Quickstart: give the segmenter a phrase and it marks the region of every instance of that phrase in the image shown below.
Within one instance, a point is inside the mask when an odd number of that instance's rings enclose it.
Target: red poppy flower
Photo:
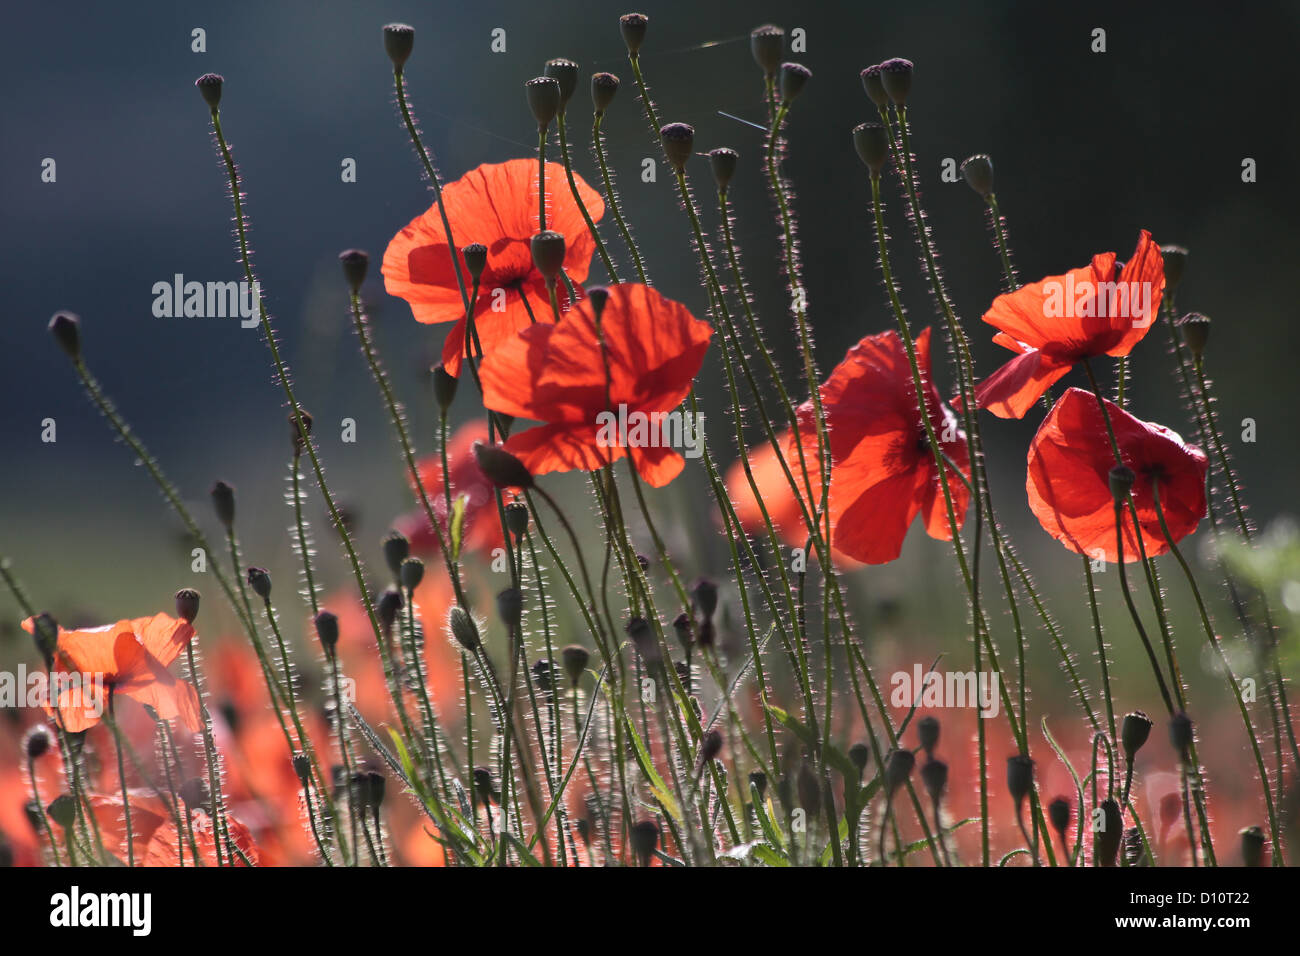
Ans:
[[[789,429],[777,437],[781,450],[780,456],[769,441],[764,440],[744,453],[755,483],[769,517],[788,545],[802,547],[807,540],[807,529],[799,499],[795,497],[781,464],[783,459],[795,479],[802,497],[806,496],[802,469],[792,454],[793,431]],[[744,470],[744,464],[738,460],[728,469],[725,479],[727,491],[743,530],[750,534],[766,533],[763,515]],[[805,456],[805,464],[814,488],[820,487],[815,456]]]
[[[96,628],[76,630],[59,628],[55,653],[55,673],[101,675],[105,688],[151,706],[165,720],[179,717],[189,730],[198,731],[201,727],[198,695],[193,686],[171,674],[167,668],[196,634],[189,623],[161,613],[151,617],[126,620]],[[62,689],[57,703],[67,730],[74,733],[85,730],[101,721],[99,709],[92,695],[79,687]],[[34,619],[28,618],[21,626],[30,633],[34,633]]]
[[[1074,364],[1093,355],[1125,356],[1146,334],[1158,312],[1165,281],[1162,255],[1148,231],[1142,230],[1132,257],[1116,275],[1116,256],[1112,251],[1094,256],[1090,264],[1061,276],[1052,276],[998,297],[982,319],[1000,330],[993,341],[1019,354],[975,387],[977,404],[1002,418],[1022,418],[1051,385],[1065,375]]]
[[[150,867],[174,867],[180,865],[177,829],[168,806],[152,791],[132,790],[128,792],[131,812],[131,844],[136,865]],[[107,852],[124,862],[128,859],[124,807],[121,795],[90,794],[89,801]],[[216,842],[210,820],[206,813],[200,812],[192,816],[194,838],[202,866],[217,866]],[[258,849],[248,828],[228,813],[231,839],[255,866],[259,861]],[[185,836],[185,866],[195,866],[187,832]]]
[[[938,472],[919,413],[911,369],[902,341],[893,330],[866,337],[853,347],[820,388],[832,458],[830,501],[833,548],[868,565],[886,563],[898,558],[909,526],[920,513],[929,536],[945,540],[951,537],[944,497],[938,481]],[[926,411],[947,456],[969,478],[969,460],[964,436],[952,411],[943,405],[930,377],[929,332],[926,328],[915,341],[917,359],[926,388]],[[809,400],[800,407],[800,431],[809,461],[816,461],[817,436],[813,405]],[[969,496],[965,485],[945,466],[945,478],[959,523],[963,523]]]
[[[453,240],[458,247],[477,242],[488,247],[487,265],[481,277],[479,295],[474,307],[475,324],[485,355],[535,321],[550,322],[553,318],[544,279],[533,265],[530,240],[538,230],[538,163],[520,158],[499,164],[483,164],[442,189],[443,201]],[[406,299],[420,323],[456,322],[443,345],[443,366],[449,374],[458,375],[465,346],[464,308],[441,215],[436,204],[414,220],[389,243],[382,266],[387,293]],[[547,163],[547,227],[566,236],[564,268],[575,284],[585,280],[596,245],[565,181],[563,166]],[[575,173],[579,193],[593,221],[603,218],[604,200]],[[461,262],[466,291],[473,286]],[[563,282],[559,285],[561,300],[567,295]]]
[[[602,345],[591,300],[586,298],[554,325],[532,325],[485,357],[481,372],[485,404],[494,411],[548,423],[511,436],[505,446],[534,474],[568,470],[594,471],[629,452],[641,477],[656,488],[667,484],[684,468],[684,458],[670,445],[692,441],[701,425],[674,411],[687,395],[703,361],[712,331],[708,324],[693,317],[684,306],[641,284],[622,284],[609,287],[601,319]]]
[[[1073,387],[1060,398],[1040,427],[1031,444],[1028,459],[1027,489],[1030,507],[1044,529],[1072,551],[1111,562],[1118,560],[1114,508],[1108,474],[1116,462],[1095,394]],[[1147,556],[1166,553],[1169,547],[1154,507],[1153,484],[1158,481],[1161,506],[1175,542],[1193,532],[1206,512],[1205,483],[1208,459],[1199,447],[1185,444],[1177,434],[1162,426],[1140,420],[1106,400],[1106,405],[1124,464],[1137,475],[1132,490]],[[1125,562],[1140,560],[1131,515],[1127,508],[1122,510]]]
[[[478,420],[461,427],[448,441],[447,454],[453,500],[466,497],[462,534],[462,551],[490,556],[495,549],[505,547],[493,487],[483,476],[472,453],[472,446],[477,441],[488,442],[488,432],[485,422]],[[447,510],[440,455],[431,455],[419,461],[417,465],[421,481],[443,533],[447,533]],[[394,521],[394,527],[408,538],[412,552],[418,555],[432,554],[437,548],[437,539],[422,505]]]

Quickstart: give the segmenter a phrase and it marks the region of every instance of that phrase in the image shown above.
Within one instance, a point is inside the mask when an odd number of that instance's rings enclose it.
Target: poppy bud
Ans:
[[[514,501],[504,507],[506,525],[509,531],[517,537],[521,536],[528,531],[530,516],[528,507],[523,501]]]
[[[644,617],[632,617],[626,625],[625,629],[635,648],[647,665],[653,666],[662,662],[661,653],[651,625]]]
[[[1135,711],[1125,716],[1121,726],[1120,737],[1126,761],[1131,764],[1135,756],[1148,739],[1152,726],[1152,722],[1146,714],[1140,711]]]
[[[1034,761],[1026,755],[1015,755],[1007,759],[1007,781],[1008,789],[1018,810],[1033,788],[1033,775]]]
[[[382,805],[386,790],[386,779],[383,774],[376,770],[369,770],[365,775],[366,780],[368,805],[377,812]]]
[[[24,742],[25,751],[29,760],[36,760],[48,752],[51,744],[51,738],[48,728],[43,724],[36,724],[27,732]]]
[[[57,646],[58,632],[58,624],[52,616],[44,612],[34,617],[32,634],[34,643],[48,669],[53,666],[55,650]]]
[[[522,593],[518,588],[510,587],[499,592],[496,597],[496,603],[498,614],[502,620],[512,632],[517,632],[521,625],[523,605],[523,598]]]
[[[889,97],[883,83],[882,69],[880,65],[872,65],[861,71],[860,75],[866,94],[877,107],[883,109],[889,103]]]
[[[796,782],[799,804],[809,817],[815,817],[819,815],[821,810],[821,786],[817,775],[806,761],[801,764],[797,775]]]
[[[459,605],[453,605],[448,614],[448,627],[454,639],[464,648],[472,651],[480,645],[480,639],[477,626],[468,612]]]
[[[200,777],[195,776],[188,779],[181,784],[178,793],[187,810],[192,811],[199,809],[207,810],[208,796],[208,787],[206,782]]]
[[[1240,831],[1243,865],[1247,867],[1259,867],[1263,865],[1263,859],[1265,844],[1265,834],[1259,826],[1251,826]]]
[[[580,645],[570,645],[563,648],[561,652],[562,663],[566,674],[572,686],[576,687],[586,670],[590,658],[589,651]]]
[[[759,802],[764,801],[766,794],[768,781],[765,773],[761,771],[754,771],[749,774],[748,780],[751,790],[756,792]]]
[[[914,66],[912,61],[902,58],[892,58],[880,63],[881,78],[885,91],[896,106],[903,107],[910,91]]]
[[[530,244],[534,264],[545,280],[548,286],[553,286],[564,264],[566,247],[564,235],[553,230],[544,230],[533,235]]]
[[[497,488],[509,488],[514,487],[526,489],[534,487],[534,481],[532,476],[520,460],[500,446],[475,442],[472,447],[476,462],[482,474]]]
[[[392,530],[384,538],[381,546],[386,563],[395,579],[400,579],[400,571],[402,563],[410,554],[410,547],[408,539],[399,531]]]
[[[559,113],[563,114],[570,99],[576,89],[579,67],[577,63],[566,58],[555,58],[546,62],[544,69],[544,76],[555,79],[559,85]]]
[[[1069,800],[1063,796],[1059,796],[1051,801],[1047,808],[1048,818],[1052,826],[1063,840],[1070,823],[1072,812],[1072,808]]]
[[[380,624],[386,634],[390,633],[396,621],[398,614],[404,606],[404,601],[399,591],[389,587],[381,595],[376,607],[376,613]]]
[[[401,563],[399,579],[401,584],[408,592],[412,592],[419,587],[424,575],[424,563],[419,557],[409,557]]]
[[[604,310],[607,304],[609,296],[609,290],[604,286],[592,286],[586,290],[587,298],[593,309],[595,320],[598,326],[602,319]]]
[[[739,156],[735,150],[724,147],[713,149],[709,154],[710,165],[719,192],[725,192],[727,189],[736,169]]]
[[[1150,866],[1151,862],[1145,851],[1146,850],[1141,831],[1136,827],[1130,827],[1124,831],[1123,842],[1125,859],[1128,866]]]
[[[346,280],[354,293],[359,291],[367,275],[369,258],[367,253],[358,249],[348,249],[339,255],[340,263]]]
[[[545,693],[550,693],[553,688],[553,663],[549,659],[539,658],[531,668],[536,685]]]
[[[50,803],[46,809],[49,816],[56,824],[65,829],[72,825],[76,812],[75,800],[68,794],[61,794]]]
[[[441,412],[445,413],[453,403],[458,385],[458,379],[447,372],[444,365],[440,363],[432,368],[432,378],[435,401]]]
[[[751,52],[755,61],[768,77],[774,77],[780,67],[784,51],[785,31],[780,27],[769,23],[753,29],[750,38]]]
[[[938,801],[942,796],[947,784],[948,776],[948,765],[943,761],[936,759],[930,759],[922,767],[920,772],[923,785],[932,801]]]
[[[527,103],[538,125],[539,131],[545,131],[556,117],[561,101],[561,93],[559,81],[549,76],[541,76],[528,80],[525,85]]]
[[[967,183],[977,194],[986,199],[993,193],[994,182],[993,165],[991,158],[985,154],[977,154],[966,159],[961,163],[960,172]]]
[[[914,754],[910,751],[905,749],[893,750],[888,756],[886,763],[885,781],[888,795],[892,798],[894,794],[910,777],[916,762]]]
[[[812,75],[811,71],[801,64],[792,62],[782,63],[780,69],[780,91],[783,104],[789,104],[799,95]]]
[[[932,756],[940,737],[941,726],[939,720],[930,714],[919,720],[917,724],[917,732],[920,745],[925,751],[928,756]]]
[[[606,72],[592,74],[591,83],[591,95],[594,111],[597,116],[602,116],[612,102],[618,90],[620,83],[619,78],[613,74]]]
[[[224,79],[220,74],[208,73],[196,78],[195,85],[210,109],[214,111],[218,109],[221,98]]]
[[[1179,711],[1171,717],[1170,730],[1170,740],[1175,750],[1183,761],[1188,760],[1189,751],[1193,741],[1193,724],[1190,718],[1185,712]]]
[[[1116,504],[1123,504],[1131,490],[1136,478],[1135,472],[1130,467],[1121,464],[1112,467],[1109,472],[1108,477],[1112,497]]]
[[[467,269],[470,274],[472,280],[479,280],[487,264],[488,252],[487,247],[483,244],[475,242],[464,246],[461,251]]]
[[[630,834],[630,841],[642,867],[648,866],[651,857],[657,846],[660,833],[659,825],[654,820],[643,820],[633,824]]]
[[[177,616],[188,623],[192,624],[198,614],[201,596],[197,590],[186,588],[177,591],[175,597]]]
[[[685,164],[692,154],[694,138],[694,128],[686,123],[675,122],[663,126],[660,131],[661,141],[666,157],[673,168],[679,173],[683,173]]]
[[[858,770],[860,779],[870,759],[870,749],[865,743],[857,742],[850,746],[848,753],[849,759]]]
[[[684,650],[688,651],[693,642],[693,636],[690,617],[686,612],[682,612],[673,620],[673,627],[678,640]]]
[[[48,325],[48,329],[58,344],[71,359],[78,359],[80,354],[80,318],[74,314],[69,312],[58,312],[51,319]]]
[[[310,789],[311,767],[310,759],[304,754],[299,754],[292,757],[292,763],[294,770],[303,789]]]
[[[706,578],[701,578],[696,583],[692,592],[692,596],[702,615],[707,619],[712,618],[717,609],[718,599],[718,587],[716,583]]]
[[[1211,322],[1207,316],[1199,313],[1190,313],[1179,320],[1177,325],[1196,362],[1200,362],[1208,340]]]
[[[357,771],[351,775],[349,782],[349,795],[357,809],[364,811],[369,808],[369,800],[370,794],[369,783],[365,771]]]
[[[862,123],[853,129],[853,139],[855,148],[860,159],[869,170],[873,178],[878,178],[883,170],[889,158],[890,146],[888,135],[880,123]]]
[[[585,846],[590,846],[591,829],[590,822],[586,817],[580,817],[575,820],[575,825],[579,838]]]
[[[39,803],[35,800],[28,800],[23,807],[29,826],[38,837],[45,833],[42,812]],[[12,862],[6,863],[0,859],[0,867],[12,866]],[[3,850],[3,844],[0,844],[0,850]]]
[[[1164,267],[1165,283],[1165,291],[1170,294],[1175,291],[1183,276],[1189,252],[1185,247],[1170,244],[1160,247]]]
[[[1101,867],[1116,867],[1118,853],[1123,836],[1122,816],[1118,802],[1113,799],[1105,799],[1100,805],[1102,816],[1098,824],[1098,828],[1094,836],[1094,850]]]
[[[648,17],[639,13],[630,13],[620,17],[620,27],[623,39],[630,55],[634,58],[638,53],[644,39],[648,24]]]
[[[250,566],[247,570],[247,582],[257,596],[265,601],[269,600],[271,592],[271,579],[266,569]]]
[[[290,425],[295,457],[300,456],[306,450],[308,441],[312,433],[313,427],[313,417],[304,409],[299,408],[297,413],[291,413],[288,417]]]
[[[234,489],[223,481],[217,481],[213,486],[210,493],[219,522],[228,530],[232,527],[235,515]]]
[[[406,61],[412,53],[414,38],[414,27],[401,23],[391,23],[383,26],[383,34],[385,51],[393,63],[395,71],[400,73]]]
[[[715,626],[711,618],[705,618],[700,624],[696,637],[696,643],[702,648],[710,648],[714,646],[716,642],[716,633]]]
[[[715,729],[711,729],[704,732],[700,740],[698,755],[697,766],[701,768],[716,758],[721,750],[723,742],[721,733]]]
[[[327,656],[332,658],[339,639],[339,625],[337,616],[330,611],[322,610],[314,617],[314,626],[319,640]]]

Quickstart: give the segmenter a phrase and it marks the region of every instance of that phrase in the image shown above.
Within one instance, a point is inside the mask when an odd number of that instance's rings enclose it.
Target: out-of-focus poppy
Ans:
[[[696,445],[702,424],[675,410],[686,396],[701,366],[712,332],[708,324],[693,317],[684,306],[639,283],[609,286],[598,329],[595,309],[589,297],[565,314],[557,325],[532,325],[485,357],[481,372],[485,405],[495,411],[547,423],[512,435],[504,446],[534,474],[569,470],[593,471],[629,453],[641,477],[656,488],[667,484],[682,471],[684,460],[672,445]]]
[[[460,427],[448,442],[447,453],[452,499],[466,498],[462,530],[462,551],[490,556],[495,549],[505,546],[493,488],[477,466],[472,450],[475,441],[488,442],[487,427],[481,419]],[[437,539],[422,505],[396,519],[393,526],[409,540],[412,554],[427,555],[436,551]],[[444,534],[447,534],[447,508],[440,455],[431,455],[417,462],[420,479]]]
[[[1108,561],[1118,561],[1115,515],[1108,474],[1116,462],[1096,395],[1073,387],[1060,398],[1040,427],[1029,449],[1027,487],[1029,506],[1045,530],[1072,551]],[[1194,531],[1206,511],[1205,485],[1207,458],[1200,448],[1186,444],[1178,434],[1160,425],[1146,422],[1105,401],[1123,463],[1137,475],[1132,490],[1147,556],[1161,555],[1169,549],[1154,506],[1153,486],[1158,483],[1161,506],[1175,543]],[[1140,556],[1130,513],[1126,507],[1122,511],[1125,562],[1137,561]]]
[[[1022,418],[1044,392],[1082,359],[1099,355],[1124,356],[1146,335],[1159,309],[1165,281],[1162,255],[1149,232],[1142,230],[1131,259],[1117,273],[1115,252],[1096,254],[1089,265],[1027,285],[997,298],[982,319],[1000,330],[992,340],[1018,354],[975,388],[977,405],[1002,418]]]
[[[487,264],[480,280],[479,296],[474,305],[475,327],[485,355],[535,321],[550,322],[553,318],[544,279],[533,265],[530,240],[539,229],[538,164],[531,160],[519,159],[480,166],[442,188],[443,204],[456,246],[479,243],[487,247]],[[450,375],[458,375],[465,348],[465,317],[452,252],[436,203],[396,235],[386,250],[382,267],[387,293],[406,299],[419,323],[456,322],[444,343],[443,366]],[[564,270],[576,284],[585,280],[596,245],[565,181],[564,167],[548,162],[546,169],[547,182],[558,185],[547,190],[547,228],[563,233],[566,239]],[[604,200],[575,173],[578,191],[594,222],[604,215]],[[463,276],[466,291],[473,287],[467,271]],[[562,299],[566,291],[562,282],[558,291]]]
[[[890,562],[899,556],[909,526],[919,513],[929,536],[946,540],[952,537],[942,487],[921,417],[909,363],[901,338],[892,330],[863,338],[834,370],[820,389],[831,453],[830,504],[833,548],[869,565]],[[915,349],[926,393],[926,412],[947,458],[969,477],[969,461],[964,433],[958,428],[956,416],[942,402],[930,378],[929,328],[916,339]],[[809,462],[817,459],[817,430],[811,400],[799,408],[800,435]],[[963,523],[969,496],[964,482],[946,465],[944,473],[958,523]]]
[[[196,634],[188,622],[160,613],[151,617],[126,620],[96,628],[73,630],[59,628],[55,653],[55,674],[102,676],[104,691],[127,696],[154,708],[160,718],[167,720],[179,717],[188,730],[199,731],[201,723],[198,695],[193,686],[171,674],[167,668]],[[99,723],[106,701],[95,700],[96,695],[78,682],[61,689],[57,704],[68,732],[79,732]],[[21,626],[30,633],[34,633],[34,619],[28,618]]]

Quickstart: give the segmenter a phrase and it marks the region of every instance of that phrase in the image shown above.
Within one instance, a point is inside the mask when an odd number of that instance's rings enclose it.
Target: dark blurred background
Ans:
[[[446,328],[416,325],[405,303],[385,296],[377,264],[389,239],[430,201],[396,109],[379,27],[395,19],[417,27],[416,51],[407,69],[410,98],[446,180],[482,163],[535,155],[521,84],[557,55],[625,79],[604,126],[622,198],[657,287],[704,315],[704,299],[671,179],[641,183],[641,158],[658,155],[635,96],[616,20],[631,4],[533,2],[456,4],[315,2],[38,4],[9,9],[0,39],[4,314],[0,327],[0,545],[38,602],[69,620],[106,620],[168,608],[173,589],[195,582],[176,519],[85,399],[44,325],[58,308],[81,314],[88,364],[210,529],[207,489],[219,477],[237,486],[247,560],[293,574],[284,495],[289,443],[285,412],[260,334],[229,319],[158,319],[151,314],[153,284],[179,273],[200,281],[237,280],[229,201],[194,78],[211,70],[226,75],[222,116],[243,175],[259,274],[305,405],[316,415],[324,460],[339,496],[356,509],[371,564],[391,516],[410,506],[388,423],[350,331],[336,253],[360,245],[375,259],[366,294],[379,341],[424,451],[433,451],[431,401],[423,377]],[[760,170],[761,133],[717,113],[762,120],[761,82],[747,45],[749,29],[765,21],[805,30],[812,80],[790,117],[787,174],[796,186],[805,277],[823,373],[862,335],[894,327],[878,278],[865,175],[850,145],[850,127],[874,116],[857,77],[861,67],[898,54],[917,62],[911,117],[926,201],[953,297],[972,337],[982,375],[1006,358],[978,318],[1001,287],[981,202],[965,185],[940,181],[941,161],[990,152],[1017,267],[1028,280],[1076,266],[1104,249],[1128,256],[1140,227],[1192,251],[1179,305],[1215,318],[1209,368],[1255,518],[1262,523],[1293,507],[1296,454],[1292,392],[1298,340],[1294,311],[1297,128],[1291,117],[1300,5],[1135,4],[733,3],[652,0],[643,65],[663,119],[694,123],[700,151],[727,144],[743,155],[734,190],[737,231],[766,328],[794,372],[774,218]],[[1022,423],[987,422],[995,500],[1079,645],[1088,646],[1075,560],[1039,530],[1024,506],[1024,454],[1039,414]],[[964,633],[958,591],[926,568],[947,550],[914,535],[901,563],[855,578],[870,593],[951,614],[952,636]],[[1189,434],[1161,326],[1135,353],[1133,410]],[[917,328],[934,320],[893,181],[887,205],[905,297]],[[655,500],[698,528],[713,520],[700,466]],[[715,348],[700,385],[718,458],[734,458]],[[585,92],[571,112],[577,167],[595,183]],[[313,490],[311,506],[329,580],[344,582]],[[723,572],[723,547],[687,559],[688,570]],[[706,165],[697,160],[693,182],[714,227]],[[356,418],[359,442],[343,445],[335,422]],[[1244,417],[1258,421],[1257,444],[1235,441]],[[0,592],[0,613],[11,635],[17,605]],[[42,419],[57,420],[57,444],[41,443]],[[1258,182],[1242,183],[1242,158],[1257,160]],[[357,182],[340,182],[343,158],[357,160]],[[507,52],[490,52],[491,30],[506,30]],[[43,158],[57,161],[57,183],[41,182]],[[1090,52],[1095,27],[1106,29],[1107,52]],[[205,29],[207,53],[191,52],[193,28]],[[226,621],[212,586],[208,623]],[[621,250],[609,216],[603,234]],[[457,420],[474,413],[462,396]]]

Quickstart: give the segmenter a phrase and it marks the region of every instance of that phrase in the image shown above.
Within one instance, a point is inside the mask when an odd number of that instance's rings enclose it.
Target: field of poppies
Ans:
[[[1,682],[0,852],[5,864],[50,867],[404,866],[1069,867],[1285,866],[1299,852],[1300,754],[1291,707],[1300,541],[1287,524],[1257,529],[1233,457],[1242,431],[1218,413],[1211,320],[1178,300],[1191,255],[1136,221],[1115,233],[1112,248],[1038,278],[1018,273],[989,155],[972,155],[957,167],[971,210],[984,209],[989,245],[961,252],[1002,276],[996,299],[956,303],[919,186],[935,163],[918,152],[931,86],[923,63],[893,57],[861,70],[860,85],[823,91],[781,27],[757,26],[743,62],[764,111],[747,154],[696,137],[646,85],[656,66],[654,24],[635,12],[617,22],[627,68],[591,73],[564,57],[541,63],[512,108],[536,137],[536,151],[458,171],[442,169],[422,133],[410,75],[433,67],[410,25],[392,23],[364,43],[394,80],[394,148],[410,143],[430,204],[404,211],[382,256],[344,249],[335,275],[360,362],[383,409],[392,468],[410,494],[381,541],[359,533],[350,502],[334,486],[314,400],[296,381],[252,257],[247,197],[259,195],[228,138],[241,122],[219,74],[198,77],[192,107],[208,111],[220,182],[229,195],[239,283],[181,283],[158,294],[170,317],[227,308],[256,327],[283,415],[285,542],[293,576],[255,566],[243,543],[245,490],[217,479],[206,496],[179,488],[110,394],[124,369],[97,366],[90,321],[60,310],[47,326],[86,399],[123,447],[119,465],[155,487],[184,532],[190,573],[147,606],[57,611],[24,582],[24,542],[3,539],[2,579],[29,638]],[[872,200],[860,215],[875,247],[869,282],[889,325],[820,313],[800,257],[800,204],[783,165],[799,146],[787,123],[816,94],[852,102],[841,140]],[[682,243],[675,270],[653,268],[620,201],[619,185],[602,124],[611,110],[636,118]],[[909,570],[955,618],[902,623],[895,607],[862,596],[911,547],[930,548]],[[422,397],[404,396],[385,325],[416,322],[438,350]],[[993,481],[984,438],[1023,419],[1036,426],[1011,483]],[[1150,422],[1131,383],[1160,376],[1181,399],[1181,419]],[[745,260],[740,225],[775,233],[779,261]],[[1019,551],[999,510],[1027,502],[1037,540]],[[1030,554],[1069,576],[1069,601],[1040,588]],[[731,184],[761,177],[769,209],[737,209]],[[828,324],[853,324],[854,346],[832,355],[814,342]],[[777,270],[782,294],[760,301],[748,274]],[[379,322],[368,311],[377,280],[391,299]],[[890,234],[885,204],[906,215],[907,234]],[[943,645],[913,635],[927,627],[954,632]],[[989,337],[1004,361],[979,368]]]

